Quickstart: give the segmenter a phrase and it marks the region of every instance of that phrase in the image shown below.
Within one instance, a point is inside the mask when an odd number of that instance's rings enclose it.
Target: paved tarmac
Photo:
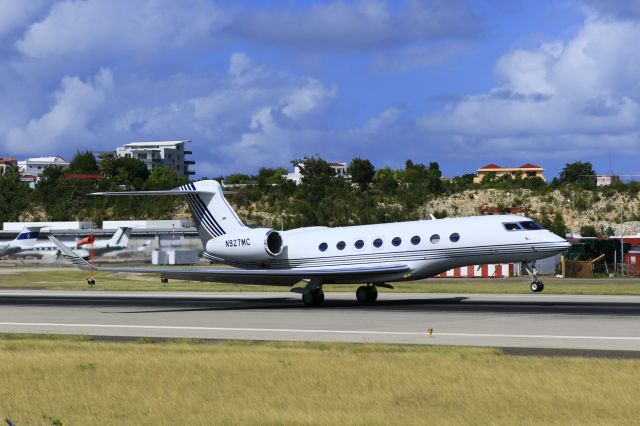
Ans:
[[[44,333],[139,337],[370,342],[533,348],[640,351],[640,296],[564,296],[537,294],[525,295],[425,294],[380,293],[378,303],[370,306],[358,305],[352,293],[326,293],[325,305],[318,308],[303,307],[299,295],[291,293],[230,293],[142,292],[5,290],[0,292],[0,333]]]

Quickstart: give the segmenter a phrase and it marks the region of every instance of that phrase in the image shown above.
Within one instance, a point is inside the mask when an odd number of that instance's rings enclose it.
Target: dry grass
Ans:
[[[494,349],[301,343],[172,343],[152,344],[88,342],[70,338],[48,339],[22,338],[0,340],[0,417],[8,416],[20,425],[52,424],[56,420],[71,425],[114,424],[157,425],[170,424],[489,424],[635,424],[640,416],[640,360],[526,357],[507,356]]]
[[[229,284],[171,280],[168,286],[164,287],[157,276],[132,274],[108,273],[100,272],[96,275],[97,285],[93,290],[132,291],[288,291],[289,287],[236,285]],[[530,293],[527,276],[518,278],[496,279],[432,279],[410,282],[394,283],[395,290],[378,289],[383,292],[450,293],[489,293],[526,294]],[[88,290],[86,281],[87,273],[70,267],[59,268],[49,268],[45,271],[31,268],[1,268],[5,271],[19,271],[15,273],[0,273],[0,288],[19,288],[65,290]],[[544,276],[545,288],[544,294],[591,294],[614,295],[640,295],[640,278],[560,279]],[[355,292],[356,285],[327,285],[325,291],[338,291]]]

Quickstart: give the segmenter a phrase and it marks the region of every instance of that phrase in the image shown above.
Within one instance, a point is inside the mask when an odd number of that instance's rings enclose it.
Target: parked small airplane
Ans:
[[[36,243],[40,232],[41,227],[28,227],[23,229],[15,239],[7,243],[0,244],[0,256],[8,256],[27,250],[32,249]]]
[[[115,232],[111,238],[93,241],[93,251],[96,256],[109,252],[127,249],[131,232],[131,228],[127,227],[121,227]],[[41,258],[45,256],[57,256],[60,252],[59,248],[56,244],[50,243],[38,243],[31,248],[18,253],[14,256],[21,257],[36,257]],[[75,242],[69,241],[62,242],[58,241],[66,247],[73,251],[79,256],[83,258],[89,258],[91,255],[91,245],[90,240],[93,239],[93,235]]]
[[[561,253],[569,247],[569,243],[526,217],[514,215],[480,216],[332,228],[326,227],[312,227],[281,231],[268,228],[249,228],[245,226],[224,198],[220,184],[212,179],[193,183],[172,190],[95,193],[95,195],[122,196],[162,195],[182,196],[186,198],[205,249],[204,257],[236,267],[236,269],[163,269],[144,267],[95,267],[78,256],[54,237],[50,237],[64,256],[80,269],[159,274],[163,282],[173,279],[236,283],[291,286],[301,281],[307,281],[306,287],[291,289],[302,294],[305,305],[320,305],[324,300],[323,286],[327,284],[364,284],[356,290],[357,300],[362,303],[373,303],[377,298],[377,287],[390,287],[389,282],[407,281],[431,277],[454,267],[484,263],[531,262],[531,290],[541,292],[545,285],[537,279],[535,260]]]

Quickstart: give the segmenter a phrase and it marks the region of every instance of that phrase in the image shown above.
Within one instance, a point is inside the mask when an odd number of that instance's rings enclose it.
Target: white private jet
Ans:
[[[526,217],[514,215],[481,216],[331,228],[327,227],[312,227],[281,231],[268,228],[249,228],[242,223],[225,199],[220,184],[213,180],[194,182],[173,190],[95,193],[108,196],[169,195],[185,197],[194,219],[205,250],[203,257],[236,267],[236,269],[161,269],[145,267],[95,267],[76,255],[54,237],[50,237],[65,257],[80,269],[159,274],[163,282],[173,279],[235,283],[291,286],[303,280],[307,282],[306,287],[291,289],[302,294],[305,305],[320,305],[324,301],[323,284],[364,284],[356,290],[357,300],[362,303],[373,303],[377,297],[376,286],[392,288],[388,283],[432,277],[454,267],[484,263],[531,262],[532,288],[534,292],[542,291],[544,284],[537,279],[535,260],[561,253],[569,247],[569,243]]]
[[[131,228],[127,227],[121,227],[108,239],[94,240],[93,245],[93,251],[96,256],[115,251],[127,249],[131,232]],[[14,256],[21,257],[36,257],[41,258],[45,256],[57,256],[60,252],[58,244],[48,243],[37,243],[29,249],[19,252]],[[90,240],[92,236],[78,241],[67,241],[63,242],[56,240],[61,244],[73,251],[79,256],[83,258],[89,258],[91,255],[91,245]]]
[[[40,231],[41,227],[27,227],[22,230],[14,240],[0,245],[0,256],[9,256],[23,251],[32,249],[36,244]]]

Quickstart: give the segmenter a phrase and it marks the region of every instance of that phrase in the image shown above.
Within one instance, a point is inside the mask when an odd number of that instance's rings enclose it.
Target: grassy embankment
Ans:
[[[156,425],[163,424],[476,424],[635,424],[640,416],[640,360],[595,359],[591,358],[509,356],[495,349],[347,344],[222,342],[214,343],[179,342],[154,344],[93,342],[71,337],[28,337],[4,336],[0,341],[0,416],[10,418],[18,424],[122,424]]]
[[[157,276],[98,272],[96,276],[97,284],[93,291],[109,290],[121,291],[287,291],[288,287],[238,285],[171,280],[168,286],[164,287]],[[466,293],[489,293],[526,294],[530,293],[527,277],[502,279],[432,279],[394,284],[395,290],[378,289],[383,292]],[[88,290],[86,282],[87,272],[81,271],[71,268],[50,268],[44,271],[22,267],[20,268],[1,268],[5,272],[15,271],[15,273],[0,273],[0,289],[17,288],[64,290]],[[586,294],[619,295],[640,295],[640,278],[561,279],[550,277],[542,277],[545,284],[544,294]],[[342,291],[355,292],[356,285],[326,285],[325,291]]]

